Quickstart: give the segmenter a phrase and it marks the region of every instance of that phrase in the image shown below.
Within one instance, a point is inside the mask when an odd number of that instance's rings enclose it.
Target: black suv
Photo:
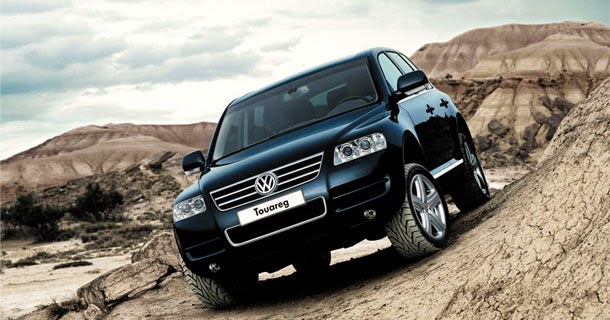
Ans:
[[[469,210],[489,199],[489,190],[465,120],[448,96],[434,87],[427,78],[406,56],[392,49],[375,48],[301,73],[234,100],[225,110],[216,129],[206,158],[199,150],[183,157],[182,166],[186,174],[200,174],[198,181],[180,194],[175,201],[173,210],[174,228],[187,282],[205,305],[216,308],[234,304],[248,283],[255,283],[259,272],[272,272],[292,264],[298,272],[321,271],[330,264],[330,251],[351,246],[365,239],[374,240],[387,236],[401,256],[416,258],[435,252],[445,244],[448,238],[447,206],[443,195],[449,193],[460,211]]]

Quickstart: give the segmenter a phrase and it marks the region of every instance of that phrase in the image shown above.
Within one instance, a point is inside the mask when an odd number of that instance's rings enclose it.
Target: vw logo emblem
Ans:
[[[273,192],[277,189],[278,179],[276,175],[272,173],[266,173],[257,177],[255,181],[255,190],[261,195],[265,195],[269,194]]]

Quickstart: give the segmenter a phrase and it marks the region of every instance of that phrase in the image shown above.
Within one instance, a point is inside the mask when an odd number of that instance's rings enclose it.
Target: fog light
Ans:
[[[214,273],[216,273],[220,271],[220,266],[218,264],[214,263],[210,263],[209,266],[209,270]]]
[[[369,209],[364,211],[364,216],[367,220],[371,220],[375,218],[376,216],[376,211],[374,210]]]

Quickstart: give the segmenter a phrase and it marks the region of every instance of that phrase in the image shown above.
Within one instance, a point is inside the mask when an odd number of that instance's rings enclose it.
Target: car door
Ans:
[[[447,116],[444,105],[437,90],[430,84],[420,91],[411,95],[405,97],[398,102],[398,106],[409,114],[412,120],[426,159],[427,169],[431,170],[447,162],[452,156],[447,154],[453,147],[452,137],[448,123]],[[396,93],[397,87],[397,81],[400,75],[417,70],[406,58],[402,58],[400,54],[393,52],[385,52],[378,56],[379,62],[385,77],[392,90]]]

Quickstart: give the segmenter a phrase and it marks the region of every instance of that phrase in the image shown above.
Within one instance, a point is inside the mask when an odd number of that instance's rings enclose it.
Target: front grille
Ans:
[[[282,232],[321,218],[326,214],[326,205],[323,198],[317,198],[309,202],[305,205],[280,213],[244,226],[238,226],[230,228],[225,231],[228,240],[234,246],[239,246]]]
[[[216,206],[219,210],[224,211],[239,207],[270,196],[308,182],[316,178],[319,174],[322,162],[323,154],[320,153],[294,162],[269,171],[275,174],[278,178],[278,185],[277,189],[274,193],[263,196],[257,193],[255,189],[255,180],[259,175],[253,176],[225,187],[209,192]]]

